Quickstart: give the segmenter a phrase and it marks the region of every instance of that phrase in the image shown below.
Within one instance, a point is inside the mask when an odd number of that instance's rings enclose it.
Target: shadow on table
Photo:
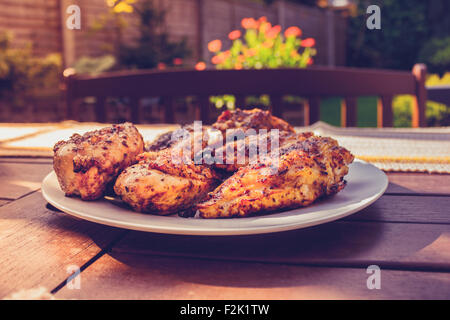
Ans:
[[[229,286],[256,286],[271,287],[270,277],[274,276],[272,267],[277,264],[277,273],[285,271],[289,273],[288,265],[308,265],[330,267],[359,267],[363,265],[365,269],[370,264],[368,256],[378,244],[383,232],[383,223],[359,223],[340,221],[303,229],[268,234],[235,236],[193,236],[169,235],[131,231],[112,250],[108,255],[132,268],[143,269],[156,269],[159,274],[171,275],[190,282]],[[161,257],[182,257],[190,259],[179,260],[183,265],[159,262]],[[228,269],[234,267],[244,269],[257,266],[259,272],[234,272]],[[318,268],[314,271],[316,279],[318,274],[327,273],[328,268]],[[273,282],[272,286],[280,286],[280,279],[288,275],[277,274],[278,280]],[[267,270],[267,278],[264,282],[260,277],[265,274],[263,270]],[[296,284],[288,282],[282,282],[282,286],[291,286]],[[228,264],[221,261],[234,261],[238,264]],[[243,274],[247,274],[245,281],[239,277]],[[243,264],[243,262],[252,262],[252,264]],[[236,277],[230,276],[235,273]],[[413,251],[419,249],[415,247]]]
[[[345,267],[365,269],[372,264],[377,264],[383,268],[386,263],[404,260],[414,256],[417,252],[434,242],[441,234],[440,229],[433,229],[417,238],[417,228],[421,225],[410,224],[403,232],[404,225],[395,223],[342,220],[303,229],[268,234],[235,236],[193,236],[171,235],[130,231],[98,225],[82,220],[76,221],[76,225],[93,225],[89,227],[75,227],[91,239],[100,247],[104,248],[108,245],[105,241],[103,229],[117,230],[117,238],[126,235],[108,251],[107,255],[125,265],[127,272],[149,274],[156,273],[170,278],[197,283],[241,287],[250,287],[291,286],[295,284],[288,281],[277,281],[286,278],[278,272],[292,272],[290,265],[305,266],[319,266],[324,268],[314,268],[314,278],[319,278],[320,273],[324,275],[333,267]],[[73,228],[75,223],[67,223],[71,218],[59,213],[52,223],[57,228]],[[236,272],[236,277],[232,276],[234,272],[231,268],[245,268],[246,272]],[[111,272],[124,272],[111,265]],[[259,270],[253,274],[248,270],[256,266]],[[372,216],[380,215],[375,206]],[[276,275],[279,279],[272,283],[270,278]],[[246,281],[239,277],[246,274]],[[266,281],[261,281],[261,277],[267,277]],[[230,260],[236,263],[223,263]],[[182,257],[186,259],[172,259]]]

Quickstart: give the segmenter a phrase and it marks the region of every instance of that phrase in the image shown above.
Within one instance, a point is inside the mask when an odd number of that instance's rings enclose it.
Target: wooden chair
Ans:
[[[305,125],[311,124],[319,120],[321,97],[338,96],[343,97],[341,111],[342,126],[357,126],[357,96],[379,96],[377,123],[379,127],[391,127],[393,123],[392,100],[394,95],[409,94],[414,96],[412,127],[426,127],[425,110],[427,91],[425,86],[426,70],[425,65],[419,64],[414,66],[412,72],[349,68],[312,67],[305,69],[226,70],[211,70],[133,71],[106,73],[98,76],[71,76],[67,78],[66,86],[67,110],[68,118],[77,120],[78,111],[77,102],[81,97],[96,96],[96,111],[97,121],[102,122],[106,120],[105,102],[107,97],[129,97],[132,107],[131,120],[136,123],[140,123],[139,102],[141,98],[149,96],[163,96],[165,114],[164,121],[168,123],[174,123],[174,111],[173,98],[181,96],[198,96],[195,118],[208,122],[210,110],[209,95],[234,94],[237,100],[237,106],[247,95],[270,94],[273,115],[282,115],[282,96],[287,95],[297,95],[307,98],[308,103],[305,109]]]

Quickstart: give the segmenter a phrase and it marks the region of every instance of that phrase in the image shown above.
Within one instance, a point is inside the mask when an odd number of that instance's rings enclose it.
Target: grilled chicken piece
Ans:
[[[272,146],[271,142],[276,141],[280,144],[286,139],[295,136],[295,131],[291,125],[281,119],[271,115],[270,111],[265,111],[256,108],[251,110],[245,110],[237,109],[233,111],[224,111],[213,125],[208,137],[208,146],[203,149],[203,157],[208,164],[213,164],[216,168],[225,169],[226,171],[233,172],[239,168],[255,161],[255,149],[259,155],[258,146],[262,143],[267,143],[267,152],[270,153]],[[216,137],[214,133],[222,133]],[[275,143],[274,148],[279,148]],[[273,140],[277,134],[277,140]]]
[[[69,140],[58,142],[54,147],[54,157],[53,161],[54,167],[61,189],[65,192],[66,196],[80,196],[82,200],[94,200],[103,196],[105,192],[107,185],[118,176],[121,171],[130,165],[136,162],[137,155],[143,152],[144,145],[143,138],[135,127],[130,123],[123,123],[125,124],[115,125],[99,130],[88,132],[83,135],[75,134],[71,136]]]
[[[208,141],[208,129],[202,126],[200,131],[198,129],[198,134],[194,134],[196,128],[193,123],[188,125],[185,125],[175,130],[170,131],[163,133],[159,135],[151,142],[146,145],[146,151],[151,152],[156,152],[175,147],[181,143],[185,143],[190,140],[192,144],[196,141],[202,144],[202,146],[206,146],[206,142]],[[187,134],[191,135],[184,141],[182,136]]]
[[[216,168],[224,169],[229,172],[235,172],[240,168],[251,164],[255,164],[264,161],[264,158],[270,157],[271,153],[277,151],[282,146],[296,141],[304,140],[313,135],[312,133],[308,132],[298,134],[287,131],[271,131],[273,132],[262,133],[255,135],[248,136],[244,139],[239,140],[226,143],[223,147],[217,148],[210,152],[204,152],[205,157],[210,154],[213,158],[217,154],[221,155],[223,159],[223,163],[213,163]]]
[[[238,108],[238,109],[232,111],[228,110],[223,112],[212,126],[215,129],[220,130],[224,135],[227,130],[234,129],[243,129],[241,130],[253,129],[257,130],[262,129],[278,129],[281,131],[289,131],[294,133],[295,131],[293,127],[285,121],[272,115],[269,111],[264,111],[257,108],[250,110],[242,110]]]
[[[188,125],[174,131],[169,132],[162,135],[149,145],[148,151],[143,153],[138,156],[139,163],[128,168],[119,176],[114,187],[114,191],[118,195],[136,211],[165,215],[177,212],[187,211],[200,201],[204,200],[208,193],[218,186],[221,181],[222,176],[212,168],[203,164],[196,164],[194,155],[202,150],[206,145],[208,138],[206,127],[195,134],[193,125]]]
[[[139,158],[140,162],[124,170],[117,179],[114,188],[115,193],[121,197],[123,201],[127,203],[136,211],[165,215],[188,209],[200,201],[204,200],[208,193],[213,190],[221,182],[221,177],[214,170],[209,167],[204,165],[186,164],[178,159],[174,162],[173,158],[172,149],[167,149],[156,153],[151,152],[142,154]]]
[[[278,168],[275,164],[277,159],[269,158],[263,163],[245,166],[241,168],[209,195],[209,200],[196,205],[201,217],[206,218],[232,217],[236,216],[243,217],[254,213],[269,212],[275,210],[307,206],[320,197],[335,194],[344,188],[346,183],[344,177],[348,171],[348,165],[353,161],[353,157],[349,151],[339,146],[337,142],[330,138],[311,136],[305,139],[300,135],[298,141],[292,139],[285,143],[279,150]]]
[[[145,150],[151,152],[155,152],[163,150],[172,146],[173,145],[173,141],[171,139],[172,135],[174,131],[169,131],[158,135],[154,140],[150,142],[145,144]]]

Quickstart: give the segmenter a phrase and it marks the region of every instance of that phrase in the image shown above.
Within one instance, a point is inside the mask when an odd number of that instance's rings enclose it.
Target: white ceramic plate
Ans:
[[[372,165],[357,159],[350,167],[349,173],[346,177],[347,185],[344,189],[336,195],[322,200],[308,207],[283,212],[243,218],[219,219],[184,218],[176,215],[168,216],[159,216],[139,213],[113,204],[105,200],[89,201],[82,201],[77,198],[66,197],[59,186],[55,172],[51,172],[42,182],[42,192],[45,199],[53,206],[73,216],[94,222],[111,226],[142,231],[173,234],[196,235],[236,235],[266,233],[297,229],[320,224],[343,218],[368,206],[379,198],[387,188],[388,180],[385,173]]]

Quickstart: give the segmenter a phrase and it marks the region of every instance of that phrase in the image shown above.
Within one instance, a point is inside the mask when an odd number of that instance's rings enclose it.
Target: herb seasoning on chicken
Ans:
[[[67,196],[80,196],[82,200],[94,200],[103,196],[105,192],[107,185],[117,177],[122,170],[136,162],[137,155],[143,152],[144,145],[143,138],[133,124],[129,123],[124,123],[94,131],[88,132],[83,135],[75,134],[71,136],[69,140],[58,142],[54,147],[54,169],[57,175],[60,186]]]

